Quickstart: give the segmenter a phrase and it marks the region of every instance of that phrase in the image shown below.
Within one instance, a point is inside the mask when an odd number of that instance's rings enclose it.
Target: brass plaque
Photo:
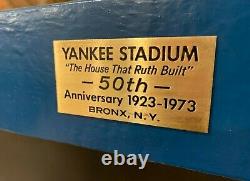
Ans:
[[[63,113],[141,124],[208,133],[211,98],[216,42],[216,36],[197,36],[195,37],[165,37],[143,38],[103,39],[71,40],[54,41],[54,49],[58,112]]]

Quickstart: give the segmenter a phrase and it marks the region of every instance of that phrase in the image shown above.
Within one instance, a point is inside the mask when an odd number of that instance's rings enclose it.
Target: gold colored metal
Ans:
[[[99,39],[54,41],[54,49],[56,80],[58,113],[64,113],[106,119],[163,127],[208,133],[213,76],[216,42],[216,36],[197,36],[195,37],[165,37],[143,38],[105,39]]]

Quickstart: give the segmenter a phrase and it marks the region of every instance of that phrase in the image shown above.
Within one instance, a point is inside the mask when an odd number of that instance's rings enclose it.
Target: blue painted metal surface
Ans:
[[[0,13],[0,128],[27,135],[74,144],[89,148],[111,152],[115,149],[125,153],[151,153],[149,160],[192,169],[237,178],[250,179],[250,120],[249,116],[250,94],[250,64],[249,53],[250,31],[250,1],[246,0],[229,1],[225,0],[207,0],[201,1],[191,0],[187,1],[181,0],[156,1],[152,0],[114,1],[97,1],[68,3],[36,8],[15,10]],[[56,105],[55,80],[52,41],[58,39],[77,39],[129,37],[176,36],[188,36],[191,35],[218,35],[212,106],[209,134],[203,134],[110,121],[61,114],[57,114]]]

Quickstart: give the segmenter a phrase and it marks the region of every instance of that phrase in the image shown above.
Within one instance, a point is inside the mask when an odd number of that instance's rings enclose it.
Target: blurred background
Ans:
[[[0,181],[58,181],[56,180],[65,181],[100,181],[128,181],[141,180],[145,181],[150,180],[164,181],[169,180],[173,181],[178,180],[191,180],[203,181],[210,180],[219,181],[230,180],[222,177],[200,173],[170,166],[153,163],[147,163],[145,170],[140,170],[136,167],[120,166],[103,166],[100,160],[103,153],[101,152],[78,147],[75,146],[37,139],[0,131]],[[0,0],[0,10],[39,5],[54,3],[64,2],[68,0]]]
[[[184,180],[193,181],[227,181],[228,179],[222,177],[196,172],[180,168],[164,165],[148,162],[143,170],[139,170],[137,166],[103,166],[101,163],[101,156],[105,153],[97,151],[65,144],[33,138],[0,131],[0,181],[153,181],[180,181]]]
[[[0,9],[6,9],[22,7],[29,6],[39,5],[43,5],[53,3],[64,2],[68,0],[0,0]]]

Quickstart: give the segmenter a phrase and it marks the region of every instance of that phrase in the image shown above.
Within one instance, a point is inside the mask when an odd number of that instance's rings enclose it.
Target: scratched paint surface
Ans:
[[[0,86],[0,128],[26,135],[79,145],[85,147],[112,152],[115,148],[124,153],[150,153],[150,160],[158,162],[221,175],[250,180],[250,145],[248,140],[250,136],[249,108],[250,100],[249,53],[250,29],[250,2],[246,0],[233,1],[219,0],[205,1],[185,0],[153,1],[105,1],[77,2],[51,6],[0,12]],[[56,39],[80,39],[173,36],[195,36],[209,35],[218,35],[217,46],[210,125],[209,134],[202,134],[130,124],[77,116],[58,114],[56,108],[55,74],[54,70],[52,41]]]

